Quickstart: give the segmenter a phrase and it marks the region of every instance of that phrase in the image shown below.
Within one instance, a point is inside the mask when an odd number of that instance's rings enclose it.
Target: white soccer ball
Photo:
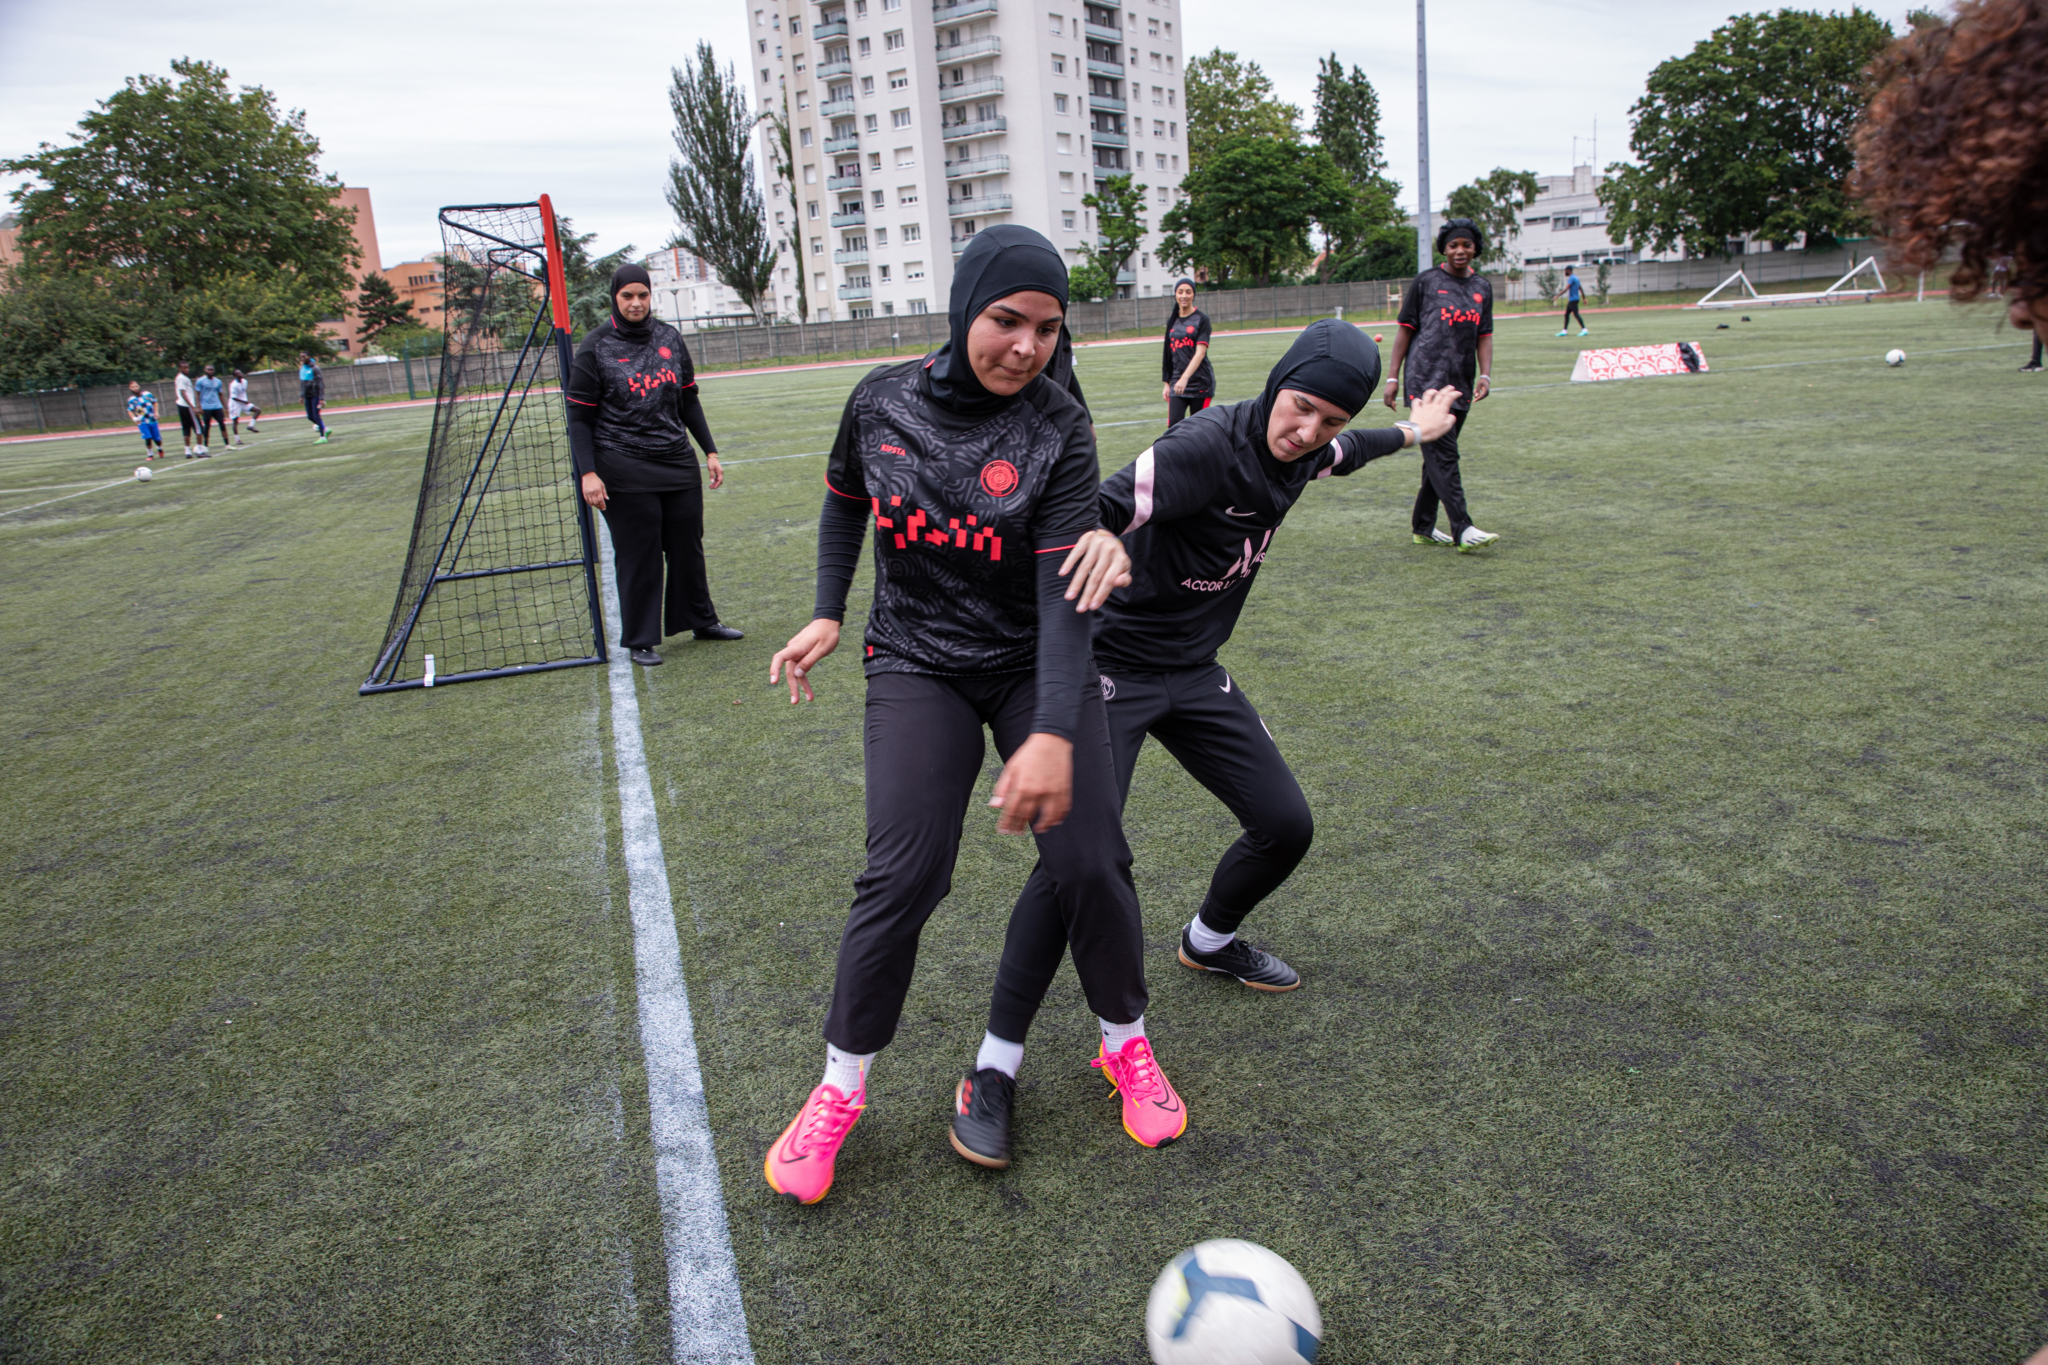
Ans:
[[[134,476],[135,480],[145,482],[150,481],[153,477],[153,472],[148,466],[140,466],[135,469]]]
[[[1894,348],[1886,353],[1885,358],[1887,365],[1897,367],[1903,364],[1906,359],[1906,354],[1902,349]]]
[[[1266,1248],[1238,1239],[1217,1239],[1200,1244],[1174,1258],[1155,1282],[1147,1306],[1146,1329],[1151,1357],[1159,1365],[1298,1365],[1316,1360],[1322,1329],[1319,1310],[1309,1286],[1289,1262]]]

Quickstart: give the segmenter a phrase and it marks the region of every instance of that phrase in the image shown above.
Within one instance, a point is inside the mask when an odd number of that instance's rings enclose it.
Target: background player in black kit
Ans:
[[[1407,401],[1412,405],[1420,393],[1453,387],[1461,392],[1454,406],[1457,421],[1448,435],[1423,445],[1423,478],[1411,519],[1415,543],[1453,545],[1462,553],[1493,544],[1500,537],[1471,525],[1459,467],[1459,437],[1471,404],[1488,396],[1493,345],[1492,295],[1490,283],[1471,266],[1486,247],[1482,231],[1467,217],[1447,221],[1436,238],[1436,250],[1446,258],[1444,265],[1422,271],[1411,284],[1401,306],[1385,394],[1387,407],[1394,408],[1405,369]],[[1448,535],[1435,525],[1439,502],[1451,522]]]
[[[1208,315],[1195,307],[1196,288],[1193,280],[1182,278],[1174,288],[1175,307],[1168,320],[1162,349],[1162,399],[1168,403],[1168,427],[1180,422],[1185,415],[1208,408],[1217,390],[1214,372],[1208,357],[1212,329]]]
[[[612,318],[591,331],[578,347],[567,389],[571,452],[584,500],[604,515],[613,543],[621,615],[620,642],[637,665],[652,666],[664,662],[656,649],[666,634],[690,629],[699,640],[738,640],[744,633],[721,623],[710,598],[703,549],[703,489],[691,438],[704,450],[711,489],[722,486],[722,467],[704,417],[688,349],[677,329],[652,317],[650,277],[641,266],[621,265],[611,278]]]
[[[1300,978],[1285,962],[1236,938],[1238,926],[1257,904],[1285,881],[1309,847],[1314,827],[1306,799],[1256,710],[1217,661],[1286,513],[1313,480],[1352,473],[1369,461],[1450,431],[1452,391],[1419,395],[1411,421],[1380,430],[1341,431],[1371,399],[1381,369],[1376,346],[1347,324],[1325,319],[1308,327],[1275,366],[1260,397],[1198,414],[1162,434],[1139,458],[1100,486],[1101,520],[1121,533],[1133,556],[1132,582],[1112,595],[1097,627],[1094,643],[1113,746],[1119,801],[1127,794],[1138,755],[1149,733],[1232,811],[1245,831],[1221,860],[1200,910],[1182,932],[1178,957],[1188,967],[1225,973],[1263,991],[1292,990]],[[1063,957],[1067,941],[1045,866],[1035,869],[1013,913],[992,1001],[988,1035],[1010,1050],[999,1062],[1013,1079],[1026,1033]],[[1004,1112],[955,1118],[956,1147],[1007,1151],[1009,1115]],[[976,1076],[982,1090],[995,1094],[994,1077]]]
[[[1089,655],[1087,615],[1129,567],[1123,547],[1098,527],[1096,450],[1086,410],[1041,373],[1056,348],[1066,302],[1066,270],[1055,248],[1035,231],[1007,224],[977,234],[956,267],[949,306],[950,342],[929,359],[875,369],[850,394],[828,463],[814,620],[774,657],[771,682],[787,664],[792,703],[810,695],[810,671],[837,646],[849,586],[872,518],[877,575],[864,646],[867,855],[842,939],[826,1032],[827,1071],[763,1163],[769,1185],[792,1199],[813,1204],[830,1189],[837,1150],[864,1106],[868,1062],[895,1034],[924,923],[948,892],[966,807],[983,762],[985,725],[1006,764],[993,794],[1003,832],[1034,831],[1085,991],[1102,1024],[1101,1064],[1123,1095],[1126,1129],[1155,1147],[1184,1131],[1187,1115],[1149,1052],[1139,910],[1120,822],[1106,723]],[[985,1103],[971,1074],[956,1094],[956,1107]]]

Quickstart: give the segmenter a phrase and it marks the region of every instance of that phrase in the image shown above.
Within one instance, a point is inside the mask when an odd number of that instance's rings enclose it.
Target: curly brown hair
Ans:
[[[1983,294],[1994,260],[2011,257],[2011,293],[2031,304],[2048,297],[2048,3],[2043,0],[1960,0],[1952,22],[1918,30],[1899,39],[1872,66],[1876,91],[1855,137],[1859,161],[1853,186],[1887,238],[1892,259],[1914,270],[1931,268],[1951,245],[1961,254],[1950,288],[1954,300],[1973,300]]]

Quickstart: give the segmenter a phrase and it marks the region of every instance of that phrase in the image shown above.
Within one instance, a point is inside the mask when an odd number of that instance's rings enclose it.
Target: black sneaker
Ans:
[[[643,666],[660,666],[664,661],[661,655],[651,648],[637,648],[630,651],[631,661],[635,664]]]
[[[1016,1081],[997,1068],[986,1068],[966,1075],[956,1088],[956,1111],[949,1134],[952,1146],[964,1159],[991,1169],[1006,1169],[1010,1162],[1010,1128]]]
[[[744,633],[740,630],[721,623],[716,623],[709,627],[695,629],[692,634],[697,641],[736,641],[744,638]]]
[[[1294,970],[1276,956],[1250,946],[1241,938],[1235,938],[1215,953],[1199,953],[1192,945],[1188,930],[1184,925],[1178,953],[1180,962],[1191,968],[1230,975],[1254,989],[1269,992],[1287,992],[1299,987],[1300,977]]]
[[[2023,373],[2035,373],[2042,372],[2043,366],[2039,364],[2030,363],[2020,366],[2018,372]]]

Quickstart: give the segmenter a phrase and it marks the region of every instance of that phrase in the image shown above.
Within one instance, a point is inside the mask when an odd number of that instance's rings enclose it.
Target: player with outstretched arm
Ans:
[[[136,426],[145,446],[145,460],[154,460],[164,455],[158,418],[157,401],[153,392],[146,390],[135,380],[128,384],[129,397],[126,401],[126,408],[130,421]]]
[[[1391,409],[1402,392],[1411,406],[1423,392],[1449,387],[1458,390],[1455,425],[1446,436],[1423,443],[1423,481],[1412,512],[1412,535],[1416,544],[1454,546],[1463,553],[1494,544],[1500,537],[1471,525],[1459,467],[1459,438],[1471,405],[1488,397],[1493,349],[1492,293],[1490,283],[1472,267],[1485,248],[1483,233],[1469,218],[1454,218],[1446,222],[1436,237],[1436,250],[1446,258],[1443,265],[1423,270],[1411,284],[1401,304],[1383,401]],[[1439,503],[1451,522],[1448,535],[1435,525]]]
[[[1343,431],[1372,398],[1381,371],[1377,347],[1352,326],[1326,319],[1306,328],[1272,370],[1261,397],[1202,412],[1166,431],[1136,461],[1101,484],[1099,501],[1103,524],[1120,532],[1133,558],[1132,583],[1110,596],[1093,639],[1114,756],[1120,810],[1148,733],[1232,811],[1244,831],[1220,861],[1203,903],[1179,936],[1178,960],[1189,968],[1225,974],[1263,991],[1292,991],[1301,979],[1288,964],[1236,937],[1244,918],[1286,880],[1310,846],[1314,823],[1305,797],[1259,714],[1215,655],[1229,638],[1281,522],[1311,484],[1451,431],[1453,391],[1419,394],[1411,420],[1377,430]],[[955,1149],[983,1165],[1008,1161],[1012,1097],[1026,1034],[1068,947],[1047,867],[1034,870],[1012,914],[977,1072],[969,1078],[973,1103],[960,1105],[953,1124]]]
[[[875,369],[852,390],[829,458],[813,621],[773,657],[770,682],[787,672],[792,703],[810,698],[814,667],[837,647],[849,588],[872,520],[876,581],[864,639],[867,854],[838,952],[824,1076],[765,1157],[767,1183],[793,1201],[815,1204],[830,1189],[837,1153],[864,1106],[871,1058],[892,1040],[910,984],[922,927],[949,890],[967,804],[983,766],[985,726],[1005,763],[991,798],[1002,833],[1032,833],[1054,884],[1057,916],[1102,1035],[1097,1059],[1122,1096],[1125,1128],[1143,1145],[1160,1146],[1184,1132],[1187,1114],[1150,1051],[1138,902],[1118,813],[1109,734],[1089,652],[1089,613],[1129,571],[1124,547],[1099,527],[1097,452],[1085,409],[1041,373],[1056,349],[1066,305],[1067,270],[1052,243],[1024,226],[1003,225],[976,234],[955,268],[949,303],[949,342],[929,358]]]

